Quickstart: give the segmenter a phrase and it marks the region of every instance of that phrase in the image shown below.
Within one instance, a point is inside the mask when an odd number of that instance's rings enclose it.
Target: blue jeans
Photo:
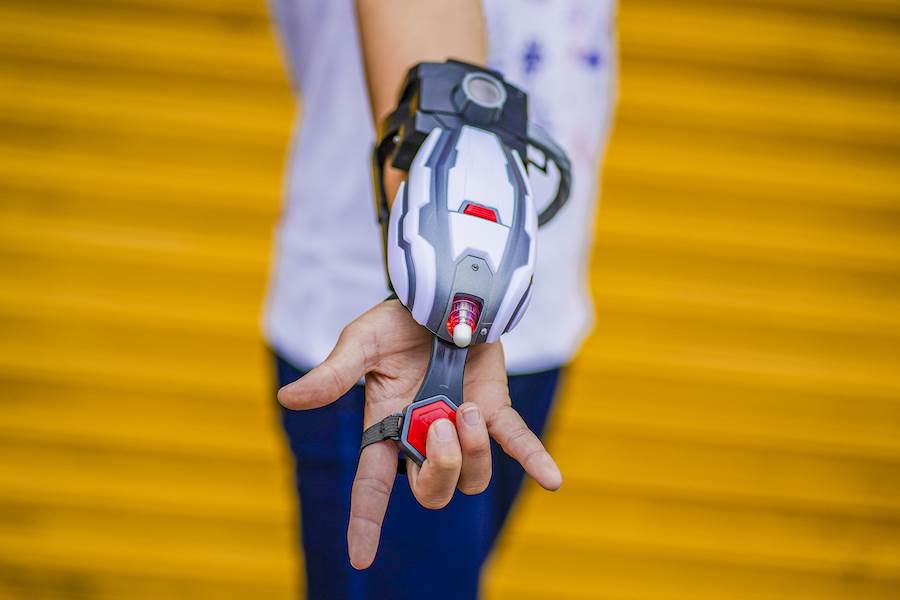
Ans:
[[[489,487],[483,494],[467,496],[457,492],[447,507],[437,511],[422,508],[411,494],[406,478],[398,475],[386,514],[379,549],[372,567],[359,572],[350,565],[346,545],[346,530],[349,516],[351,487],[356,468],[363,422],[364,386],[358,385],[330,406],[308,411],[281,410],[282,423],[295,459],[301,521],[300,534],[306,565],[307,597],[311,600],[422,600],[461,600],[477,598],[481,568],[509,512],[523,481],[523,469],[493,442],[493,477]],[[511,401],[531,429],[542,434],[559,380],[560,369],[509,378]],[[276,356],[277,379],[282,386],[299,378],[303,372]]]

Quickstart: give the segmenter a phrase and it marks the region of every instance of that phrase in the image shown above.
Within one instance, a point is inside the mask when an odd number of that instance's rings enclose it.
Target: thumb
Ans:
[[[296,381],[281,388],[277,395],[279,403],[288,409],[301,410],[316,408],[332,403],[344,394],[364,376],[368,369],[366,347],[366,337],[360,329],[352,324],[343,330],[333,350],[323,362]]]

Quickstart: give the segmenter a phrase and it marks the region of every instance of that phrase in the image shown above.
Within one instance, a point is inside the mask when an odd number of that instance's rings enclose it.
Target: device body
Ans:
[[[378,214],[382,223],[387,270],[394,293],[416,321],[434,334],[432,354],[423,384],[412,403],[402,412],[366,430],[362,447],[380,439],[397,439],[406,454],[419,464],[426,458],[425,439],[430,424],[441,417],[455,420],[455,411],[463,400],[463,374],[469,345],[498,342],[502,334],[514,328],[528,307],[533,289],[538,225],[550,219],[567,199],[570,182],[569,163],[563,151],[542,131],[527,122],[527,96],[494,72],[455,61],[423,63],[410,70],[396,110],[387,118],[373,156]],[[561,174],[556,197],[539,215],[536,210],[526,167],[529,146],[544,154],[543,171],[552,160]],[[393,166],[409,172],[388,211],[383,184],[383,167],[389,159]]]
[[[401,185],[391,210],[386,243],[388,270],[395,292],[416,321],[444,340],[466,346],[473,343],[494,342],[514,326],[527,308],[535,267],[537,219],[526,171],[517,151],[506,147],[490,132],[466,125],[459,129],[434,129],[426,139],[411,165],[408,180]],[[467,312],[471,322],[460,321],[450,328],[451,312],[468,302]],[[471,329],[469,339],[454,339],[454,330],[461,324]]]

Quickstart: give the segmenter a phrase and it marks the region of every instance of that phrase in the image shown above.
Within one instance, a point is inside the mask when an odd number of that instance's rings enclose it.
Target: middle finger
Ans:
[[[429,426],[426,442],[427,457],[420,469],[414,466],[409,472],[409,483],[415,497],[425,508],[436,509],[443,508],[451,499],[459,478],[462,461],[462,455],[456,429],[449,419],[439,419]]]

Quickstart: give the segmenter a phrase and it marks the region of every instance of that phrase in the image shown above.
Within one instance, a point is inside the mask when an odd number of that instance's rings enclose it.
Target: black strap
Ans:
[[[571,164],[565,152],[541,126],[529,121],[527,128],[527,143],[542,152],[545,158],[543,166],[523,157],[528,163],[533,165],[543,172],[547,173],[547,159],[551,160],[556,163],[560,178],[555,196],[545,208],[538,214],[538,222],[539,228],[550,221],[568,200],[571,188]]]
[[[543,128],[529,121],[527,128],[527,136],[523,141],[528,145],[534,147],[544,155],[544,163],[540,164],[528,159],[527,153],[522,160],[547,174],[549,160],[556,164],[559,176],[556,193],[549,203],[543,209],[538,216],[538,224],[540,228],[551,220],[568,201],[571,189],[571,163],[566,153]],[[386,193],[384,186],[384,167],[397,145],[398,128],[390,129],[386,123],[387,130],[379,142],[377,141],[372,156],[377,220],[382,226],[382,234],[386,236],[389,211]]]
[[[401,431],[402,413],[396,413],[389,416],[368,428],[363,433],[360,447],[360,451],[371,444],[390,439],[395,440],[399,439]]]

